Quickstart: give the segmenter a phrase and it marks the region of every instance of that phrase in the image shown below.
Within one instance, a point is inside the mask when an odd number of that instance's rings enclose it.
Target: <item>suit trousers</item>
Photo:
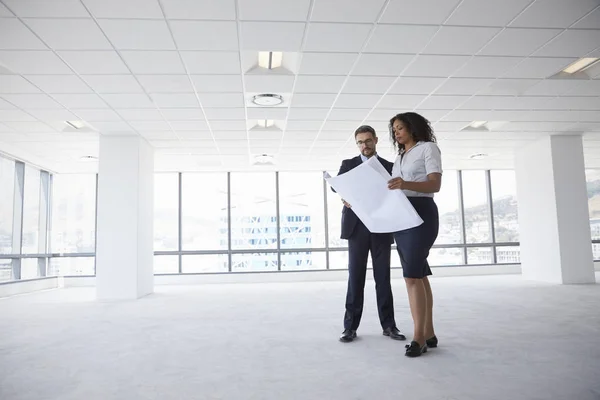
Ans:
[[[349,259],[348,269],[349,274],[344,321],[344,329],[357,330],[362,316],[364,301],[364,289],[366,277],[367,265],[369,251],[371,252],[379,318],[382,328],[395,327],[393,299],[390,280],[391,239],[389,234],[371,233],[359,219],[352,236],[348,239]]]

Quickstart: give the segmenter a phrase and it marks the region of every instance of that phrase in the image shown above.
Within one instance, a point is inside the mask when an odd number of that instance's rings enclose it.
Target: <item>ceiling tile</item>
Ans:
[[[597,48],[600,42],[600,29],[596,30],[573,30],[571,29],[564,32],[555,38],[542,48],[535,52],[535,56],[560,57],[580,57]]]
[[[354,93],[377,94],[382,94],[388,90],[395,79],[394,77],[381,77],[359,76],[350,76],[343,88],[343,93]]]
[[[4,5],[0,4],[0,17],[12,17],[15,15],[7,9]]]
[[[424,110],[428,109],[443,110],[451,110],[457,107],[470,98],[470,96],[434,96],[427,97],[421,104],[418,105],[419,108]]]
[[[475,54],[493,37],[502,29],[498,28],[476,27],[462,27],[444,26],[439,30],[437,34],[429,44],[423,51],[424,54],[444,54],[471,55]]]
[[[172,130],[170,126],[167,122],[163,120],[164,121],[134,121],[128,122],[132,127],[139,132],[157,131],[161,131],[163,132]]]
[[[116,112],[110,109],[106,108],[104,109],[74,109],[73,111],[77,116],[85,121],[91,122],[102,121],[108,122],[111,121],[120,121],[123,119]]]
[[[531,3],[531,0],[505,0],[501,2],[491,1],[469,0],[463,0],[457,9],[445,23],[449,25],[478,26],[490,26],[503,27],[512,20]]]
[[[576,60],[576,58],[550,58],[537,57],[533,58],[528,58],[524,59],[507,73],[504,77],[509,78],[546,78],[559,72],[564,68]]]
[[[56,50],[108,50],[113,48],[96,24],[93,19],[25,19],[26,23],[52,48]]]
[[[102,134],[122,132],[133,132],[134,130],[130,125],[125,122],[121,121],[114,121],[110,122],[95,122],[92,124],[94,128],[98,130]]]
[[[108,108],[107,104],[96,94],[57,94],[53,96],[53,97],[67,108],[74,109],[80,108],[101,109]]]
[[[232,120],[243,120],[244,125],[244,129],[246,129],[245,126],[246,113],[244,108],[208,108],[204,110],[206,117],[210,122],[212,127],[214,120],[219,120],[223,121]],[[227,130],[231,130],[228,126]]]
[[[349,6],[346,0],[320,0],[314,3],[313,10],[311,16],[311,21],[330,22],[339,22],[374,23],[376,20],[386,0],[372,0],[368,2],[356,2]]]
[[[17,74],[71,74],[72,72],[64,62],[58,57],[50,51],[0,51],[0,63]]]
[[[593,12],[589,14],[574,25],[573,28],[580,29],[598,29],[600,26],[600,8],[596,8]]]
[[[84,3],[88,8],[95,18],[115,18],[119,19],[124,18],[135,18],[140,19],[145,18],[163,19],[163,14],[157,0],[129,0],[125,1],[119,0],[83,0]]]
[[[15,110],[16,108],[15,106],[9,103],[2,99],[0,99],[0,110]]]
[[[572,92],[575,96],[583,91],[585,92],[585,88],[590,86],[593,82],[589,82],[584,80],[560,79],[548,79],[544,80],[539,80],[537,84],[533,85],[521,93],[528,96],[533,96],[537,95],[542,96],[557,96]],[[600,93],[600,85],[596,85],[596,94]]]
[[[256,75],[246,74],[244,77],[246,92],[256,92],[263,93],[267,92],[276,93],[288,93],[292,92],[295,76],[291,75]]]
[[[200,108],[185,108],[181,109],[166,109],[160,110],[164,116],[164,118],[170,121],[186,121],[205,120],[204,114]]]
[[[482,78],[497,78],[503,76],[523,59],[516,57],[499,57],[477,56],[471,59],[467,64],[454,74],[455,77]]]
[[[295,93],[338,93],[340,90],[346,77],[344,76],[337,76],[331,75],[327,76],[309,75],[299,75],[296,79]]]
[[[146,94],[106,94],[102,96],[107,103],[112,107],[116,109],[125,108],[154,108],[154,106]]]
[[[336,94],[304,94],[298,93],[293,96],[292,101],[292,107],[331,107],[336,97]]]
[[[120,53],[129,67],[134,74],[185,74],[185,69],[178,53],[174,51],[124,51]]]
[[[198,107],[198,100],[194,93],[180,93],[176,94],[168,93],[155,93],[150,96],[156,105],[160,108],[189,108]]]
[[[494,79],[466,78],[450,78],[434,93],[437,95],[472,95],[482,90],[494,82]]]
[[[204,120],[198,120],[194,121],[170,121],[171,128],[175,131],[203,131],[208,129],[208,126]]]
[[[400,77],[391,89],[389,94],[427,94],[431,93],[445,81],[445,78],[404,77]]]
[[[419,55],[411,65],[404,71],[403,75],[415,77],[415,76],[438,77],[449,77],[452,75],[472,57],[468,56]]]
[[[38,88],[19,75],[0,75],[0,94],[5,93],[39,93],[40,91]]]
[[[438,25],[443,23],[448,17],[460,1],[458,0],[422,0],[417,2],[410,0],[391,0],[387,8],[380,21],[384,23],[401,24],[421,24]]]
[[[160,121],[164,120],[164,118],[160,111],[156,109],[119,109],[118,113],[127,121]]]
[[[161,0],[165,11],[166,17],[170,19],[189,19],[212,20],[236,20],[235,0]]]
[[[246,120],[219,120],[211,119],[210,122],[211,129],[214,131],[227,131],[231,130],[232,131],[237,130],[246,131],[247,127]],[[208,113],[213,117],[212,111],[216,109],[210,109]],[[232,117],[237,116],[236,114],[233,114]]]
[[[55,0],[51,1],[43,0],[5,0],[4,3],[14,12],[21,17],[62,17],[66,18],[89,17],[88,13],[79,0]]]
[[[244,97],[241,92],[239,93],[220,93],[200,94],[198,95],[203,107],[214,108],[231,108],[244,107]]]
[[[117,52],[113,51],[61,51],[57,53],[79,74],[126,74],[130,72],[119,56]]]
[[[43,109],[62,108],[62,106],[55,101],[49,96],[45,94],[5,94],[1,96],[7,101],[25,110],[30,109]]]
[[[411,55],[387,54],[368,54],[362,53],[352,73],[354,75],[364,75],[387,76],[397,76],[402,73],[402,72],[415,56]]]
[[[206,50],[235,51],[239,50],[238,41],[237,23],[233,21],[172,21],[170,25],[172,30],[175,41],[179,50]]]
[[[300,74],[313,75],[347,75],[358,55],[357,53],[303,53],[302,61],[300,69]]]
[[[0,110],[0,121],[6,122],[7,121],[35,121],[34,117],[20,110]]]
[[[313,120],[320,121],[324,120],[327,115],[329,111],[329,108],[308,108],[292,107],[289,111],[288,120]]]
[[[187,75],[137,75],[137,78],[141,84],[148,93],[190,93],[194,91],[189,79]]]
[[[545,0],[535,2],[522,13],[516,20],[510,24],[514,27],[529,27],[552,28],[567,28],[579,19],[598,6],[597,0],[581,0],[573,2],[560,0]]]
[[[334,140],[334,136],[338,138],[342,136],[344,141],[345,140],[351,137],[356,129],[360,126],[361,120],[347,121],[339,121],[327,120],[324,125],[318,142]],[[343,131],[342,135],[334,135],[334,132],[330,131]]]
[[[305,23],[287,22],[242,22],[241,27],[242,33],[241,38],[242,42],[241,45],[243,50],[268,51],[287,51],[296,52],[300,50],[305,27]]]
[[[345,24],[311,23],[309,29],[304,48],[305,51],[326,52],[359,52],[363,46],[370,32],[372,25],[368,24]]]
[[[333,108],[327,119],[329,121],[348,121],[346,120],[361,121],[369,114],[370,108]]]
[[[24,133],[38,133],[51,132],[55,132],[55,129],[44,123],[40,122],[5,122],[5,125],[11,129],[17,132]]]
[[[508,28],[503,31],[489,43],[485,47],[479,54],[482,55],[507,56],[529,56],[538,49],[562,31],[555,29],[534,29]]]
[[[268,21],[307,21],[310,2],[309,0],[246,0],[239,3],[239,20]]]
[[[335,103],[335,107],[342,108],[372,108],[381,98],[381,94],[340,94]]]
[[[106,93],[141,93],[144,91],[133,75],[87,75],[82,77],[96,92],[101,94]]]
[[[208,52],[182,51],[181,54],[190,74],[238,74],[241,72],[239,54],[236,52]]]
[[[407,95],[387,94],[377,106],[381,108],[401,110],[412,110],[425,99],[425,95]]]
[[[11,50],[9,49],[31,50],[46,49],[47,47],[32,33],[29,30],[26,26],[17,19],[2,18],[0,25],[0,49],[4,49]]]
[[[265,108],[253,107],[247,109],[248,120],[275,120],[284,121],[286,118],[288,112],[288,108],[276,108],[274,107],[270,108]]]
[[[45,92],[50,94],[61,93],[92,93],[92,91],[80,78],[75,75],[27,75],[27,79]]]
[[[217,92],[221,93],[236,92],[242,92],[242,80],[240,75],[192,75],[192,79],[194,83],[197,93]]]
[[[371,53],[403,53],[408,54],[421,52],[439,28],[435,26],[401,25],[377,25],[374,33],[364,51]]]
[[[322,121],[288,121],[286,128],[286,132],[291,131],[318,131],[323,123]]]
[[[497,95],[521,95],[525,93],[527,89],[539,82],[541,80],[533,79],[495,79],[491,84],[491,85],[483,89],[480,94]]]
[[[175,49],[172,37],[165,21],[161,20],[97,20],[101,27],[116,49],[127,50],[171,50]]]

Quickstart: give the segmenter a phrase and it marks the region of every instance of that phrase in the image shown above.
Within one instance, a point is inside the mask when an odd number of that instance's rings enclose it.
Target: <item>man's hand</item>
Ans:
[[[394,178],[389,181],[388,182],[388,188],[392,190],[397,189],[404,189],[405,187],[405,182],[402,178],[396,177],[398,178]]]
[[[351,205],[348,203],[343,199],[342,200],[342,201],[345,207],[350,208],[351,208]]]

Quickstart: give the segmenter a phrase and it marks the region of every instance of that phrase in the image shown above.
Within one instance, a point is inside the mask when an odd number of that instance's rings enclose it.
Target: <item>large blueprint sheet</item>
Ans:
[[[391,176],[374,156],[367,161],[343,174],[333,177],[325,173],[324,178],[346,202],[350,204],[354,212],[372,233],[385,233],[405,230],[419,225],[424,222],[401,190],[390,190],[387,186]]]

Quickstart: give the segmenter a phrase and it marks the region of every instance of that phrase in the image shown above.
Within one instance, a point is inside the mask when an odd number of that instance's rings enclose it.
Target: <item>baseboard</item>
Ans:
[[[51,289],[55,289],[59,287],[59,279],[56,277],[45,277],[43,278],[38,278],[34,279],[5,282],[0,283],[0,298],[2,298],[39,291]]]

